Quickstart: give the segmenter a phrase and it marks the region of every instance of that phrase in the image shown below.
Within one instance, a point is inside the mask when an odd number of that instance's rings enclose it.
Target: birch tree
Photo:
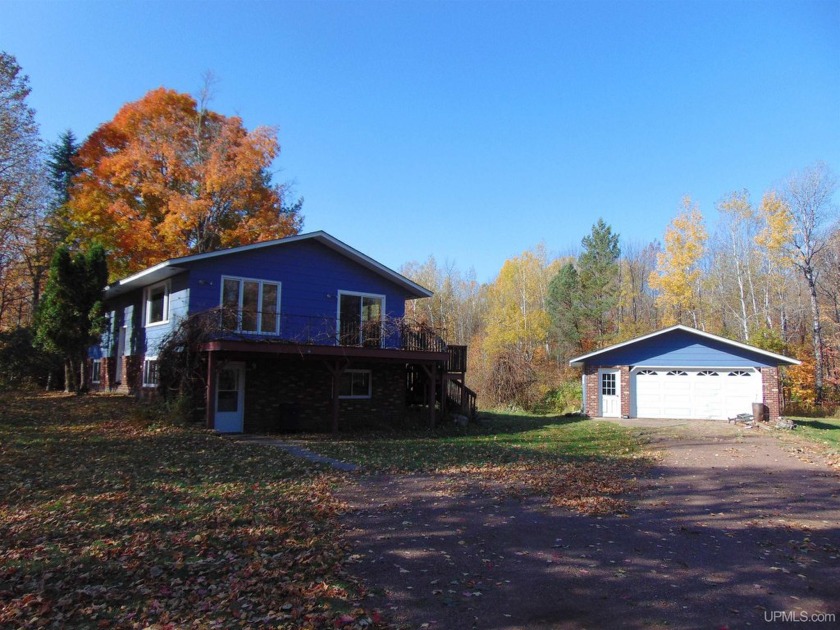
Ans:
[[[681,211],[672,221],[664,234],[664,250],[657,255],[657,269],[649,275],[649,284],[657,293],[656,302],[662,313],[663,324],[689,323],[695,327],[701,326],[698,315],[699,305],[699,283],[701,276],[700,262],[704,254],[707,237],[702,215],[698,206],[685,196]]]
[[[808,287],[811,311],[811,329],[814,358],[814,374],[817,403],[822,401],[825,375],[824,352],[821,317],[818,289],[820,278],[819,258],[828,245],[831,224],[836,216],[836,209],[833,204],[832,197],[836,188],[836,178],[824,163],[817,163],[788,178],[782,197],[790,216],[792,227],[792,238],[788,245],[793,263],[801,273]]]

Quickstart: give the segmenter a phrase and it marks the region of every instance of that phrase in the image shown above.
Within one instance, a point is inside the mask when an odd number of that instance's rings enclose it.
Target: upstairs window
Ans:
[[[221,305],[223,309],[223,325],[225,329],[240,332],[263,334],[279,334],[280,295],[281,284],[263,280],[223,277]]]
[[[150,326],[160,324],[167,323],[169,319],[169,300],[170,286],[168,281],[148,287],[145,291],[145,325]]]
[[[382,338],[382,320],[384,309],[384,296],[369,294],[339,292],[339,337],[341,345],[372,347],[380,347]]]

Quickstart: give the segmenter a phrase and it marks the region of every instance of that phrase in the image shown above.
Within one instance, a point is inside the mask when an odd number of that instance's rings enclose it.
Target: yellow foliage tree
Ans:
[[[697,314],[699,307],[699,282],[701,274],[699,263],[704,253],[707,234],[699,207],[685,196],[682,210],[672,221],[664,234],[664,250],[657,255],[657,269],[649,275],[649,284],[658,294],[656,300],[657,306],[662,310],[662,320],[665,325],[680,323],[688,323],[696,327],[699,325]]]
[[[489,352],[495,353],[505,348],[514,348],[530,359],[547,343],[550,320],[546,307],[546,301],[549,281],[556,271],[556,264],[548,261],[544,248],[540,246],[534,250],[525,252],[520,256],[505,261],[499,275],[489,288],[488,295],[489,309],[487,315],[486,342]]]

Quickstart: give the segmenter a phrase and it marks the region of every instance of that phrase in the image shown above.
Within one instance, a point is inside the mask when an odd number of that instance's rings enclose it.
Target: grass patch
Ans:
[[[587,513],[607,513],[627,510],[627,503],[618,497],[634,489],[636,477],[644,472],[649,462],[638,441],[630,430],[608,422],[563,417],[502,413],[485,413],[480,425],[471,425],[465,429],[447,426],[432,430],[347,436],[336,439],[329,436],[294,436],[307,447],[324,455],[361,465],[366,472],[407,473],[440,473],[452,475],[454,480],[483,482],[486,489],[518,494],[535,494],[548,497],[551,503],[568,507]]]
[[[840,467],[840,418],[815,418],[793,417],[796,428],[792,434],[798,438],[802,438],[818,445],[825,451],[833,466]]]
[[[457,468],[505,463],[546,463],[554,460],[585,457],[622,457],[638,453],[638,445],[628,430],[613,424],[576,418],[504,413],[484,413],[480,426],[472,424],[464,429],[448,426],[430,430],[420,430],[395,433],[373,433],[334,438],[325,435],[293,436],[295,440],[322,454],[359,465],[371,472],[406,473],[417,472],[444,472]]]
[[[345,554],[336,519],[339,506],[329,491],[338,474],[275,449],[228,441],[201,430],[149,422],[135,402],[122,397],[4,394],[0,399],[0,627],[137,627],[158,626],[335,627],[368,617],[356,604],[362,590],[341,568]]]

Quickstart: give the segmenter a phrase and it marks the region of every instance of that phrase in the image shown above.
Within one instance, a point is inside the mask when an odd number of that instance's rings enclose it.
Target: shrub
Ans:
[[[9,331],[0,332],[0,385],[7,387],[17,387],[23,385],[46,385],[52,374],[56,385],[60,384],[62,376],[62,360],[59,354],[46,351],[35,346],[34,341],[35,335],[31,328],[19,327]]]

